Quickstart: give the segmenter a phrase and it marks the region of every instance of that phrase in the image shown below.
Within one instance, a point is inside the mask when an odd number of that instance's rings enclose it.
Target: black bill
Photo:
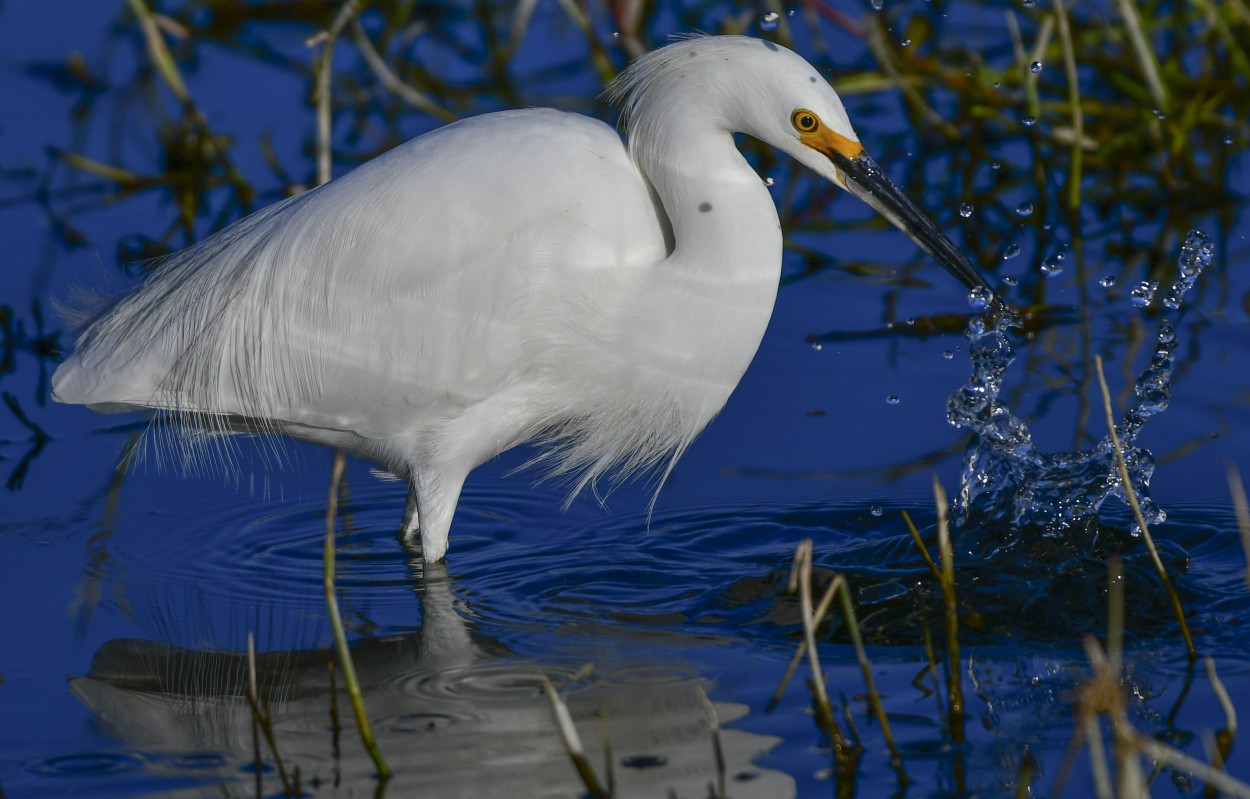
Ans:
[[[841,172],[847,190],[870,206],[906,234],[941,265],[970,289],[979,287],[992,292],[986,280],[963,253],[938,229],[934,222],[903,194],[900,189],[887,178],[874,160],[865,153],[850,158],[833,151],[829,156]]]

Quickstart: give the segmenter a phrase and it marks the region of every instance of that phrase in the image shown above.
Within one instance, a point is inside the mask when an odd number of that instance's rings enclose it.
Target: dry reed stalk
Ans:
[[[1233,502],[1234,512],[1247,562],[1245,582],[1250,586],[1250,504],[1247,500],[1246,492],[1237,467],[1230,461],[1225,464],[1229,487]]]
[[[1161,560],[1133,490],[1115,425],[1109,392],[1104,373],[1101,356],[1096,355],[1094,360],[1106,417],[1116,458],[1116,462],[1122,486],[1158,574],[1177,617],[1190,659],[1195,660],[1197,655],[1180,600]]]
[[[541,684],[552,705],[559,731],[571,761],[589,795],[595,799],[611,799],[612,792],[600,783],[590,764],[566,703],[556,690],[548,678],[544,674],[541,678]]]

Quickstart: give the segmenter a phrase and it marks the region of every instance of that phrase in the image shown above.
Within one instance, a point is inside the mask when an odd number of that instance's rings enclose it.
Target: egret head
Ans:
[[[825,79],[805,59],[775,43],[736,35],[685,39],[649,53],[630,66],[612,88],[609,96],[623,103],[624,121],[631,131],[631,149],[639,139],[646,146],[661,147],[664,139],[653,130],[677,108],[688,119],[749,135],[782,150],[828,180],[860,198],[906,234],[968,288],[989,288],[983,276],[934,223],[890,181],[860,143],[841,101]]]

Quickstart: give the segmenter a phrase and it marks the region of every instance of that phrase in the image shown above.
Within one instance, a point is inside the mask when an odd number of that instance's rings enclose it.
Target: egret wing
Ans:
[[[58,399],[106,408],[148,407],[288,422],[382,438],[410,433],[481,401],[540,367],[535,341],[553,332],[547,322],[564,314],[593,314],[586,288],[594,276],[653,265],[665,256],[662,216],[616,133],[600,122],[551,110],[528,110],[475,117],[412,140],[323,187],[271,206],[170,258],[142,287],[121,299],[87,326],[76,351],[53,378]]]

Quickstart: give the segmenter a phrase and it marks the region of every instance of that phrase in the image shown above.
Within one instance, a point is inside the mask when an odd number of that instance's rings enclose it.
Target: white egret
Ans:
[[[622,109],[629,146],[606,123],[546,108],[499,112],[466,119],[412,140],[321,187],[273,205],[168,258],[140,287],[93,313],[52,382],[55,398],[105,411],[154,408],[195,429],[214,432],[271,431],[339,448],[379,464],[410,483],[402,534],[432,562],[443,558],[463,480],[479,464],[525,441],[539,444],[536,464],[582,488],[608,473],[626,474],[654,466],[666,471],[723,406],[757,350],[774,305],[782,259],[782,233],[770,192],[734,145],[735,131],[763,140],[874,207],[967,286],[988,288],[974,267],[882,173],[862,147],[834,90],[805,59],[774,43],[743,37],[698,37],[673,43],[636,60],[609,90]]]

